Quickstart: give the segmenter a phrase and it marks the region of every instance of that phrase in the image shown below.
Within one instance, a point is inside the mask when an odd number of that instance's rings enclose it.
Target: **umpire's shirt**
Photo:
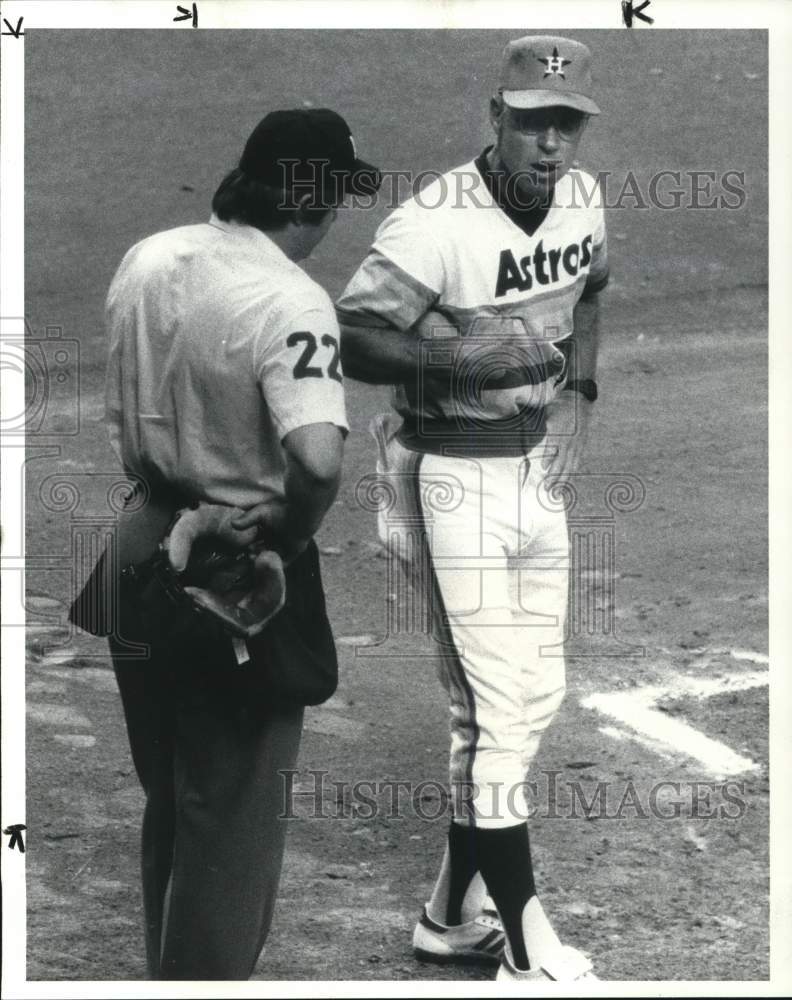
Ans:
[[[212,218],[210,222],[157,233],[134,246],[125,256],[109,290],[106,307],[109,353],[106,388],[106,412],[112,445],[125,468],[155,483],[159,481],[189,499],[247,507],[283,495],[284,458],[280,442],[291,431],[308,423],[329,422],[348,430],[338,349],[339,333],[332,303],[326,293],[264,233],[247,225]]]

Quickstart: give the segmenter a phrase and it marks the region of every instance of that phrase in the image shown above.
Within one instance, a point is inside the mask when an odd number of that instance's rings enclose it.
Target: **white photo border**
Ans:
[[[792,647],[792,625],[789,565],[792,552],[792,482],[788,460],[792,422],[792,351],[788,345],[792,300],[792,202],[789,169],[792,156],[787,99],[792,90],[792,8],[782,0],[743,2],[724,0],[653,0],[650,12],[656,26],[635,25],[634,32],[662,29],[768,29],[769,38],[770,106],[770,420],[770,602],[771,720],[771,979],[767,982],[658,982],[586,983],[586,996],[781,996],[792,987],[792,872],[787,847],[792,825],[792,809],[786,790],[792,765],[789,731],[792,686],[787,668]],[[4,329],[15,335],[24,315],[24,35],[17,39],[7,29],[21,22],[26,34],[41,29],[126,29],[193,30],[189,23],[174,23],[177,3],[147,0],[11,0],[3,5],[0,160],[0,293]],[[254,2],[199,0],[199,30],[274,30],[280,28],[465,28],[552,27],[566,30],[622,28],[620,0],[566,0],[555,2],[482,2],[478,0],[421,0],[371,3],[364,0],[262,0]],[[24,501],[18,482],[24,459],[24,446],[3,434],[2,473],[3,578],[2,599],[2,827],[25,820],[24,607]],[[28,982],[25,977],[25,863],[18,851],[8,851],[6,836],[2,848],[3,922],[3,997],[217,997],[217,985],[131,982]],[[322,997],[347,996],[402,996],[406,985],[394,982],[297,983],[257,982],[222,985],[222,996],[307,996]],[[509,993],[500,983],[411,981],[409,989],[414,996],[470,995],[495,996]],[[24,410],[24,387],[21,372],[2,370],[3,420]],[[559,987],[547,989],[546,995],[584,995]]]

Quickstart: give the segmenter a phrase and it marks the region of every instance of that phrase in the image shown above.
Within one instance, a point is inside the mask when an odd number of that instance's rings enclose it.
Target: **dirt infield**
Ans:
[[[633,510],[605,510],[616,546],[616,587],[595,594],[614,608],[615,632],[603,643],[585,634],[568,662],[569,694],[541,749],[532,829],[539,890],[564,939],[594,955],[601,976],[618,980],[765,979],[768,973],[767,603],[766,43],[760,32],[696,34],[580,32],[597,59],[602,118],[583,142],[583,166],[611,171],[619,193],[630,170],[642,183],[660,169],[745,173],[743,207],[668,211],[626,200],[608,214],[614,280],[605,295],[599,400],[584,470],[592,483],[630,477],[643,491]],[[318,32],[75,33],[30,32],[26,41],[27,315],[36,336],[55,325],[80,346],[79,393],[50,399],[45,433],[28,443],[28,551],[49,564],[29,571],[27,790],[28,978],[38,980],[140,979],[144,975],[137,841],[142,798],[129,759],[121,711],[103,644],[62,630],[73,509],[53,498],[53,474],[82,490],[81,515],[97,511],[117,470],[102,425],[102,300],[116,263],[131,243],[153,231],[204,219],[217,179],[232,165],[253,122],[269,108],[310,103],[338,107],[352,123],[361,155],[390,169],[444,169],[474,156],[487,141],[486,104],[502,44],[518,32],[350,32]],[[415,636],[386,637],[390,597],[373,514],[361,509],[354,487],[375,461],[367,421],[387,403],[386,391],[348,382],[350,433],[342,491],[320,534],[325,582],[341,659],[340,691],[326,705],[308,712],[300,763],[283,807],[292,815],[280,900],[256,979],[486,979],[489,971],[453,971],[414,962],[409,948],[413,924],[431,888],[445,838],[447,723],[443,694]],[[336,294],[366,249],[385,208],[344,213],[310,265],[311,274]],[[621,705],[647,721],[633,727],[617,714]],[[59,435],[77,411],[79,435]],[[36,453],[37,445],[59,447],[58,455]]]

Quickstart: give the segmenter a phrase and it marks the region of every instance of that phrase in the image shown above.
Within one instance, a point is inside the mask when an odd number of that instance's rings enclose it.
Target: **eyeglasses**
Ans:
[[[562,107],[554,107],[535,109],[519,109],[508,106],[510,119],[517,130],[530,135],[537,135],[554,126],[562,138],[569,140],[576,138],[582,130],[589,116],[584,113],[572,108]]]

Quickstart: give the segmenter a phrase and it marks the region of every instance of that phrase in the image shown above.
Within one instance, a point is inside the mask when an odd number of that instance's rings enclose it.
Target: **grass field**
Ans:
[[[744,174],[745,203],[739,208],[662,210],[625,197],[607,213],[613,280],[604,297],[600,391],[586,472],[638,476],[647,491],[642,506],[617,518],[616,632],[625,656],[571,658],[567,701],[543,744],[539,766],[592,789],[601,780],[620,797],[631,783],[644,799],[659,781],[722,784],[692,755],[639,741],[581,703],[591,694],[669,685],[672,677],[740,677],[757,665],[735,654],[767,652],[767,59],[762,32],[599,32],[575,32],[594,52],[601,117],[586,134],[580,160],[591,171],[609,171],[615,201],[631,172],[644,192],[653,173],[670,170]],[[28,319],[37,337],[52,325],[79,344],[79,435],[33,439],[60,451],[28,462],[28,552],[55,562],[69,556],[70,513],[45,508],[39,495],[48,475],[101,485],[118,470],[101,423],[103,297],[117,262],[131,244],[151,232],[207,218],[212,193],[258,118],[271,108],[311,104],[339,109],[351,122],[361,155],[389,170],[444,169],[474,157],[489,140],[486,110],[502,45],[518,31],[29,32],[26,43],[26,283]],[[603,978],[760,980],[768,976],[766,687],[708,697],[671,697],[662,710],[752,760],[757,768],[735,775],[743,808],[736,817],[642,817],[634,811],[599,819],[537,817],[534,834],[540,892],[566,940],[593,953]],[[144,975],[136,853],[141,798],[128,756],[121,712],[102,644],[44,625],[28,633],[28,976],[32,979],[138,979]],[[350,433],[342,491],[321,532],[328,601],[342,659],[340,692],[326,705],[309,713],[300,763],[305,783],[311,769],[325,769],[334,780],[446,780],[447,724],[443,696],[432,672],[409,644],[392,660],[356,655],[356,637],[384,635],[388,601],[384,561],[376,557],[374,518],[355,503],[355,483],[374,466],[367,422],[386,402],[385,391],[348,382]],[[383,808],[374,817],[294,818],[276,918],[257,979],[451,979],[461,974],[414,963],[409,938],[442,852],[446,818],[393,817]],[[308,266],[311,274],[335,295],[364,255],[386,207],[343,214]],[[67,570],[29,571],[30,613],[62,612]],[[52,433],[74,404],[74,395],[51,399]]]

